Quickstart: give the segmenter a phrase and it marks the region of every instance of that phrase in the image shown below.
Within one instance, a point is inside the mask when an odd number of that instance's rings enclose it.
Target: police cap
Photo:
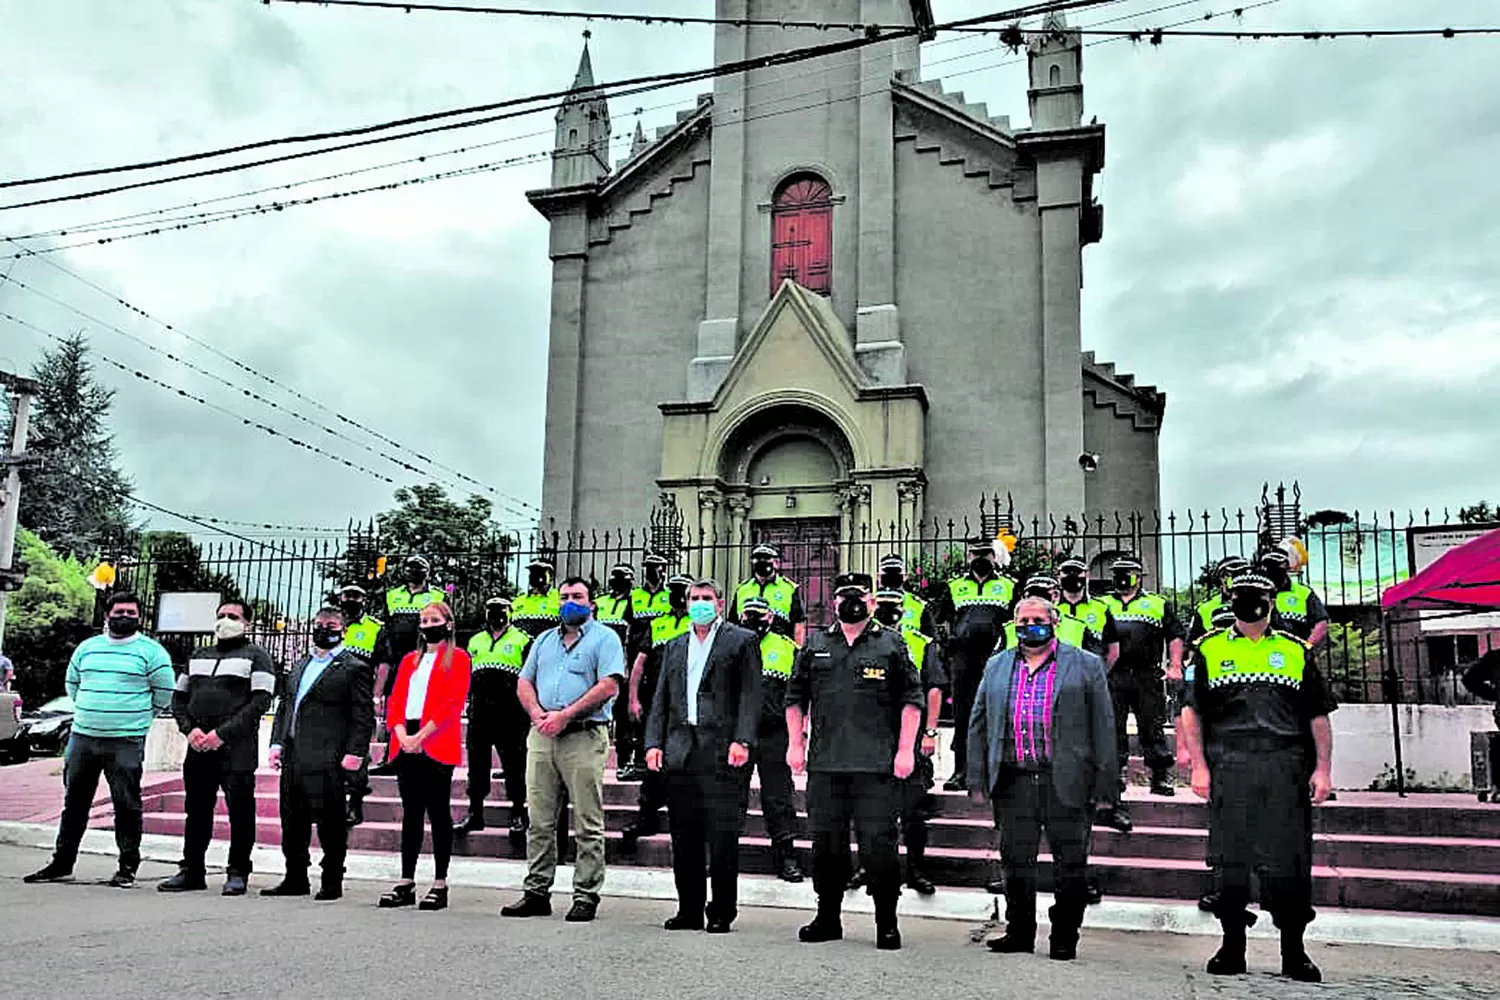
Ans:
[[[1257,563],[1262,566],[1271,566],[1281,569],[1290,569],[1290,558],[1284,550],[1277,548],[1265,551],[1258,556]]]
[[[340,588],[337,593],[340,597],[354,596],[362,599],[367,596],[367,591],[361,586],[357,584],[351,583]]]
[[[888,569],[892,569],[905,572],[905,563],[901,556],[893,553],[882,557],[878,565],[879,570],[883,571]]]
[[[527,565],[527,569],[534,569],[538,568],[546,570],[550,573],[555,571],[555,566],[551,559],[541,555],[537,555]]]
[[[755,546],[752,550],[751,555],[753,559],[759,557],[763,558],[780,559],[780,554],[779,549],[772,544],[762,543]]]
[[[1146,569],[1140,559],[1132,555],[1123,555],[1116,558],[1111,565],[1112,572],[1121,571],[1144,573]]]
[[[1059,574],[1066,575],[1070,573],[1078,575],[1088,575],[1088,566],[1083,560],[1075,557],[1071,557],[1061,562],[1058,567]]]
[[[1216,564],[1214,570],[1215,577],[1221,580],[1239,573],[1250,568],[1250,563],[1245,557],[1238,555],[1227,555]]]
[[[1034,593],[1044,596],[1050,597],[1051,592],[1060,588],[1060,584],[1054,577],[1043,574],[1037,574],[1029,577],[1024,586],[1024,592],[1029,595]]]
[[[419,565],[423,568],[430,570],[431,566],[430,561],[422,555],[413,554],[406,559],[404,565],[408,566]]]
[[[643,559],[643,565],[649,565],[666,566],[669,561],[666,556],[656,551],[646,553]]]
[[[1274,584],[1269,578],[1262,574],[1254,572],[1246,572],[1234,576],[1232,587],[1233,591],[1248,590],[1255,590],[1267,592],[1274,592],[1276,588]]]
[[[503,608],[509,610],[512,606],[512,601],[508,598],[501,596],[495,596],[487,599],[485,603],[487,608]]]
[[[676,586],[689,587],[694,583],[694,579],[691,575],[683,573],[675,573],[668,579],[668,587]]]
[[[835,576],[833,582],[833,591],[836,596],[846,592],[867,593],[873,589],[873,581],[869,573],[843,573]]]
[[[622,562],[614,565],[610,571],[612,575],[620,575],[629,578],[634,578],[634,571],[632,566],[627,563]]]
[[[971,555],[987,554],[991,555],[995,555],[995,543],[994,539],[982,536],[976,536],[968,543],[968,550]]]
[[[741,615],[755,615],[766,616],[770,615],[770,605],[763,597],[756,596],[748,598],[741,603]]]
[[[876,603],[904,604],[905,592],[901,590],[881,590],[876,593]]]

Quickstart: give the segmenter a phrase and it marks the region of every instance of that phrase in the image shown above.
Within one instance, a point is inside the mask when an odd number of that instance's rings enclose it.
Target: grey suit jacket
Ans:
[[[1118,777],[1113,709],[1104,664],[1098,656],[1059,642],[1052,719],[1052,780],[1059,802],[1068,809],[1083,809],[1095,802],[1114,800]],[[1011,725],[1011,692],[1018,651],[1011,649],[992,655],[985,668],[970,717],[968,736],[968,787],[990,795],[1001,772],[1006,734]]]
[[[697,734],[692,732],[687,720],[687,675],[688,635],[679,636],[663,647],[660,674],[647,721],[644,748],[663,750],[664,770],[684,770],[695,744],[712,745],[715,764],[726,762],[730,744],[737,742],[752,750],[755,746],[762,698],[762,671],[759,637],[752,631],[724,622],[713,640],[699,687],[697,701]]]

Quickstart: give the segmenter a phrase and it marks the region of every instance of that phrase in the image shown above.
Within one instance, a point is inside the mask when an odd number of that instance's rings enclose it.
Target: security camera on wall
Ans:
[[[1097,453],[1086,453],[1081,454],[1078,458],[1078,463],[1081,469],[1086,473],[1095,472],[1098,468],[1101,461],[1101,456]]]

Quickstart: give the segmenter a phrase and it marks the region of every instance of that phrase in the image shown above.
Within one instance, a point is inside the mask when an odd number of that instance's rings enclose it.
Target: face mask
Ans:
[[[849,624],[855,624],[865,621],[869,616],[869,609],[864,597],[851,595],[840,598],[837,608],[837,614],[841,622]]]
[[[709,600],[696,600],[689,603],[688,614],[693,623],[699,625],[709,625],[718,617],[716,602]]]
[[[898,570],[887,570],[880,573],[880,588],[887,590],[896,590],[903,589],[904,585],[904,574]]]
[[[1018,625],[1016,631],[1019,643],[1029,648],[1039,648],[1045,646],[1053,640],[1054,628],[1051,623],[1037,624]]]
[[[140,629],[141,625],[139,617],[120,615],[112,615],[106,618],[106,627],[110,635],[116,638],[126,638],[136,634]]]
[[[1262,568],[1262,572],[1279,588],[1284,587],[1289,579],[1289,571],[1283,568],[1266,566]]]
[[[765,560],[757,559],[752,562],[752,569],[755,575],[759,577],[769,577],[774,573],[773,563],[769,560]]]
[[[676,611],[681,612],[686,609],[687,601],[687,595],[686,588],[678,587],[673,587],[669,588],[669,603],[672,609]]]
[[[1231,608],[1237,620],[1247,623],[1254,623],[1262,621],[1268,618],[1270,613],[1270,601],[1266,596],[1255,594],[1237,595],[1232,598]]]
[[[574,601],[567,601],[562,604],[560,610],[560,618],[563,624],[572,627],[577,627],[588,620],[592,611],[589,605]]]
[[[420,631],[423,638],[428,644],[435,644],[443,641],[449,638],[451,631],[450,626],[445,623],[440,625],[423,626]]]
[[[1059,580],[1063,591],[1067,593],[1080,593],[1084,591],[1086,584],[1086,578],[1081,576],[1071,575],[1065,575]]]
[[[424,584],[427,578],[427,572],[422,569],[415,568],[406,570],[406,580],[411,587],[419,587]]]
[[[609,586],[612,593],[619,594],[623,594],[628,592],[630,588],[630,580],[622,575],[614,575],[610,577]]]
[[[509,615],[503,612],[487,614],[486,619],[487,624],[490,628],[498,631],[506,628],[509,622]]]
[[[528,576],[529,587],[533,590],[540,591],[546,588],[547,580],[547,575],[544,571],[536,570],[530,570]]]
[[[1134,589],[1137,583],[1137,576],[1133,573],[1115,573],[1113,577],[1114,584],[1117,590],[1126,591]]]
[[[874,617],[883,625],[894,627],[900,622],[902,615],[902,609],[898,606],[881,604],[877,606]]]
[[[754,632],[763,637],[767,634],[770,628],[770,624],[769,620],[759,616],[753,617],[746,617],[742,619],[744,626]]]
[[[659,588],[664,578],[665,573],[663,568],[654,566],[647,566],[645,570],[645,578],[648,584],[653,588]]]
[[[340,609],[344,614],[346,619],[352,621],[356,621],[363,617],[363,602],[348,602],[340,605]]]
[[[970,561],[969,567],[975,576],[982,577],[989,575],[992,567],[992,563],[990,559],[986,557],[976,557]]]
[[[344,632],[341,628],[329,626],[315,626],[312,635],[312,643],[320,649],[327,650],[337,647],[342,641]]]
[[[216,619],[214,634],[218,640],[230,640],[242,637],[246,630],[246,624],[242,621],[225,617]]]

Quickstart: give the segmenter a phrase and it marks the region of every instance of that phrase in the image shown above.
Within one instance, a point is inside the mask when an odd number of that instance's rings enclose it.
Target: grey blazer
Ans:
[[[709,651],[697,698],[698,740],[712,745],[715,762],[725,762],[730,744],[737,741],[751,750],[755,747],[762,701],[760,639],[754,632],[723,621]],[[687,669],[688,635],[673,638],[663,649],[660,674],[648,717],[644,742],[645,749],[662,749],[664,770],[677,771],[685,769],[696,741],[687,721]]]
[[[1052,781],[1059,802],[1068,809],[1084,809],[1096,802],[1114,801],[1118,777],[1114,717],[1104,663],[1098,656],[1059,642],[1052,719]],[[993,655],[986,664],[970,717],[968,735],[968,783],[970,788],[990,796],[1001,771],[1005,738],[1012,721],[1010,698],[1018,651],[1011,649]]]

